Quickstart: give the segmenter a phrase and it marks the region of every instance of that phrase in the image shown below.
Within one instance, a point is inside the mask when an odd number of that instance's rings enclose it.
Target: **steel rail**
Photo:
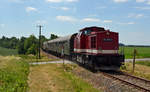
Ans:
[[[125,72],[122,72],[124,75],[135,78],[136,79],[143,81],[150,84],[150,80],[149,80],[135,76],[132,75]]]
[[[142,90],[142,92],[150,92],[150,90],[140,86],[132,83],[124,80],[120,78],[114,76],[110,74],[102,72],[99,72],[108,77],[114,78],[112,79],[119,80],[121,82],[127,84],[125,85],[130,85],[138,89]]]

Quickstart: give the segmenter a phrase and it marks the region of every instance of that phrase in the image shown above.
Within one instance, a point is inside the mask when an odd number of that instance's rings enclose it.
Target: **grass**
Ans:
[[[89,84],[73,74],[71,71],[75,66],[76,68],[76,65],[65,65],[65,71],[63,65],[61,64],[49,64],[47,65],[40,65],[32,66],[30,69],[31,73],[30,71],[29,77],[30,81],[29,79],[29,86],[30,88],[29,92],[99,92],[98,90],[94,88]]]
[[[24,61],[24,60],[19,57],[11,56],[0,56],[0,92],[27,92],[28,89],[27,78],[29,71],[29,67],[28,63]]]
[[[135,47],[137,51],[137,55],[136,58],[150,58],[150,47]],[[134,47],[124,47],[125,58],[133,58],[133,55]],[[120,50],[121,52],[121,48],[120,46]]]
[[[17,55],[18,53],[16,49],[9,49],[1,47],[0,48],[0,55],[4,56],[13,55]]]
[[[30,63],[33,62],[41,62],[54,61],[61,60],[59,59],[53,59],[46,57],[48,56],[42,55],[41,54],[41,59],[38,59],[37,56],[31,55],[17,55],[22,58],[28,62]]]
[[[148,66],[150,67],[150,61],[137,61],[136,64],[138,64]]]
[[[124,66],[121,67],[121,70],[127,72],[136,76],[144,78],[150,80],[150,71],[149,73],[150,69],[150,65],[149,67],[150,62],[148,61],[149,62],[140,61],[138,62],[136,62],[135,66],[135,70],[133,74],[132,69],[132,63],[128,62],[126,62]]]

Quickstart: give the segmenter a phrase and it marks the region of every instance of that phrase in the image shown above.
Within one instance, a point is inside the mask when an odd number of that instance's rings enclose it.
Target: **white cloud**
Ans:
[[[70,16],[56,16],[56,19],[60,21],[61,21],[74,22],[78,20]]]
[[[119,23],[117,24],[126,25],[132,25],[136,23],[134,22],[128,22],[126,23]]]
[[[136,2],[141,3],[145,2],[146,4],[150,5],[150,0],[136,0]]]
[[[78,2],[80,0],[66,0],[66,2]]]
[[[147,3],[149,6],[150,4],[150,0],[148,0]]]
[[[137,9],[146,10],[150,10],[150,7],[134,7]]]
[[[112,23],[112,20],[105,20],[102,22],[107,23]]]
[[[9,0],[10,2],[15,2],[15,3],[23,3],[24,1],[27,1],[27,0]],[[29,1],[29,0],[28,0]]]
[[[60,7],[61,10],[66,10],[64,11],[71,9],[67,7]]]
[[[5,24],[0,24],[0,27],[3,28],[5,27]]]
[[[80,21],[82,22],[100,22],[100,19],[92,18],[85,18]]]
[[[96,14],[92,14],[88,15],[88,17],[98,17],[98,15]]]
[[[45,24],[48,22],[44,20],[37,20],[35,23],[40,25]]]
[[[128,2],[128,0],[112,0],[117,3],[121,3]]]
[[[37,11],[38,11],[36,8],[32,7],[26,7],[26,12]]]
[[[78,0],[46,0],[46,2],[55,3],[68,2],[78,2]]]
[[[45,0],[48,2],[55,3],[59,3],[64,1],[62,0]]]
[[[49,7],[52,8],[62,10],[66,11],[71,9],[67,7]]]
[[[129,24],[135,24],[135,22],[128,22],[127,24],[131,25]]]
[[[137,18],[143,17],[145,15],[141,14],[137,14],[136,17]]]
[[[140,3],[145,2],[145,0],[136,0],[136,2]]]
[[[108,7],[105,6],[101,6],[97,7],[97,9],[104,9]]]
[[[140,18],[144,16],[143,14],[137,14],[131,13],[133,14],[129,14],[128,17],[131,18]]]

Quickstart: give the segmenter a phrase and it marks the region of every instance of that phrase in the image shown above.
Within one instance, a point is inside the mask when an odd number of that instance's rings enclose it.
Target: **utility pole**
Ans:
[[[40,25],[36,26],[39,27],[39,43],[38,54],[38,58],[41,59],[40,53],[41,41],[41,30],[42,26]]]
[[[133,58],[133,68],[132,72],[134,73],[135,67],[135,61],[137,52],[135,48],[134,47]]]

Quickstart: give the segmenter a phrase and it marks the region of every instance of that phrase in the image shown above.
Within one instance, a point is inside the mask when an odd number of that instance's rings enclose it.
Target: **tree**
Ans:
[[[29,47],[26,53],[27,54],[32,54],[36,55],[38,46],[36,45],[38,44],[32,44],[30,47],[30,49]]]
[[[51,34],[50,39],[51,40],[58,38],[58,36],[54,34]]]
[[[41,48],[43,46],[43,42],[47,41],[48,39],[43,35],[41,35],[40,39],[41,37]]]
[[[119,46],[125,46],[125,44],[121,43],[119,43]]]
[[[17,45],[19,41],[20,40],[15,37],[8,38],[8,37],[3,36],[0,40],[0,46],[6,48],[12,49],[16,49]]]
[[[34,35],[30,35],[28,38],[24,37],[22,37],[19,39],[15,37],[13,37],[9,38],[4,36],[1,38],[0,39],[0,46],[6,48],[13,49],[17,49],[19,54],[35,54],[33,55],[37,54],[38,44],[38,40]],[[41,35],[40,39],[41,37],[41,47],[43,42],[48,40],[45,36]],[[51,39],[57,38],[57,36],[55,35],[50,36],[53,38]]]
[[[25,40],[24,45],[24,49],[26,53],[27,54],[35,54],[34,51],[35,53],[37,49],[35,49],[35,51],[30,50],[35,47],[33,46],[37,46],[38,42],[38,40],[34,35],[30,35],[30,37]],[[30,49],[29,50],[29,48],[30,48]],[[29,53],[29,52],[30,52],[31,53]],[[33,52],[34,53],[32,53],[32,52]]]
[[[17,45],[19,41],[20,40],[15,37],[11,37],[13,38],[10,38],[10,40],[9,44],[11,49],[16,49],[17,47]]]
[[[22,36],[20,40],[19,41],[19,42],[17,46],[17,49],[19,54],[25,54],[26,53],[24,47],[24,43],[27,38],[23,37]]]

